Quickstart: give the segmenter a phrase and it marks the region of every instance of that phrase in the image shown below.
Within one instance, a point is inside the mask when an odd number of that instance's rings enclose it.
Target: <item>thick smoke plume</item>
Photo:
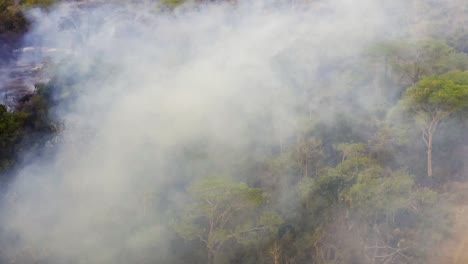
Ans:
[[[353,108],[347,102],[349,77],[358,58],[373,41],[388,36],[398,20],[383,10],[392,10],[373,0],[339,0],[308,3],[273,1],[241,1],[237,3],[210,4],[179,8],[170,12],[158,9],[154,4],[84,5],[78,8],[71,4],[63,4],[46,11],[32,10],[29,15],[33,23],[25,45],[55,50],[46,54],[35,54],[21,59],[46,61],[57,87],[52,96],[59,103],[52,108],[53,117],[61,124],[60,134],[50,142],[51,156],[27,157],[10,185],[1,207],[2,238],[1,253],[3,258],[26,262],[30,258],[42,259],[48,263],[148,263],[155,260],[163,264],[171,238],[169,212],[181,203],[181,193],[193,179],[210,175],[216,175],[248,180],[241,167],[243,153],[266,153],[271,143],[291,140],[302,125],[296,114],[298,101],[308,98],[310,114],[325,119],[331,118],[337,108]],[[378,95],[366,93],[352,95],[353,102],[369,107],[380,102]],[[186,149],[201,149],[203,159],[195,159]],[[338,96],[343,101],[330,103],[327,99]]]

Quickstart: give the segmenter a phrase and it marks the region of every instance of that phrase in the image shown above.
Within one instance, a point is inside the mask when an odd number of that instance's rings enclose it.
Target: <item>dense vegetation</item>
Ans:
[[[36,86],[36,93],[28,95],[20,99],[16,109],[12,111],[8,111],[6,106],[0,104],[0,175],[7,175],[15,166],[21,153],[26,150],[31,150],[31,148],[40,149],[47,139],[57,130],[56,126],[48,116],[48,110],[50,103],[50,98],[47,92],[47,86],[40,84]],[[9,180],[4,177],[0,177],[0,180]]]
[[[24,15],[23,10],[28,7],[37,6],[41,6],[45,7],[53,3],[55,0],[0,0],[0,33],[21,33],[25,32],[28,28],[28,22]]]
[[[433,28],[432,37],[421,38],[411,35],[402,39],[382,41],[368,47],[368,53],[358,61],[359,66],[351,74],[351,85],[357,89],[366,84],[375,84],[379,93],[384,95],[385,103],[368,107],[353,105],[351,109],[339,109],[331,112],[332,119],[321,119],[307,108],[307,97],[298,106],[297,114],[302,121],[294,136],[284,141],[270,142],[241,156],[225,157],[235,163],[239,174],[226,177],[208,175],[193,182],[182,184],[187,199],[182,207],[170,212],[172,232],[170,251],[174,253],[160,263],[250,263],[381,264],[426,263],[439,253],[435,249],[451,235],[451,213],[444,187],[452,183],[466,180],[466,159],[468,119],[468,53],[466,23],[456,20],[457,16],[452,20],[438,19],[437,23],[446,25]],[[0,104],[0,173],[5,174],[14,167],[18,156],[21,152],[45,141],[57,128],[50,119],[48,111],[52,104],[50,88],[57,94],[68,94],[60,100],[71,100],[70,86],[52,81],[49,85],[38,85],[36,93],[21,100],[17,108],[10,112]],[[27,24],[20,12],[23,5],[39,3],[32,1],[14,5],[7,0],[0,0],[0,30],[24,31]],[[203,142],[196,142],[180,151],[181,160],[190,160],[194,163],[179,165],[178,170],[195,171],[200,170],[197,164],[209,163],[211,158]],[[431,6],[435,17],[441,12],[452,12],[454,6]],[[182,0],[165,1],[172,6],[183,4]],[[414,1],[424,5],[431,1]],[[453,32],[442,30],[450,27]]]

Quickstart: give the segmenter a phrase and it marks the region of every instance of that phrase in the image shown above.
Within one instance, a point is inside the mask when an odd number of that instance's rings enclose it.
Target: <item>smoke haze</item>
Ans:
[[[365,83],[360,90],[352,90],[353,73],[362,61],[361,57],[372,42],[394,35],[402,17],[395,13],[402,5],[370,0],[337,0],[312,3],[273,1],[241,1],[237,4],[217,3],[191,7],[182,7],[171,12],[157,9],[154,4],[105,4],[76,6],[72,4],[61,4],[47,11],[33,10],[28,14],[33,23],[24,45],[54,49],[47,53],[27,53],[20,59],[34,62],[47,61],[52,78],[59,84],[53,92],[53,97],[58,103],[52,109],[53,118],[62,125],[60,132],[49,144],[49,156],[27,156],[9,186],[1,208],[2,241],[1,252],[5,259],[17,258],[17,263],[26,263],[28,258],[38,257],[47,263],[149,263],[155,260],[161,264],[169,253],[171,210],[184,203],[183,191],[194,179],[214,175],[248,181],[249,177],[240,165],[248,158],[261,159],[263,154],[271,152],[272,143],[293,140],[305,123],[297,114],[305,101],[313,120],[330,121],[336,112],[351,110],[356,104],[368,109],[385,102],[379,93],[372,89],[372,83]],[[36,256],[27,256],[21,252],[26,248]]]

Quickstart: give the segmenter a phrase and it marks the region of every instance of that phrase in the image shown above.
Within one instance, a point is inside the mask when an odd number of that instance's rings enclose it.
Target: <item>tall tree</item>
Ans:
[[[192,240],[196,239],[200,241],[205,245],[207,252],[207,264],[215,263],[220,250],[227,241],[248,242],[252,234],[257,234],[261,231],[271,231],[271,228],[280,223],[280,219],[273,213],[266,211],[257,218],[259,212],[254,212],[263,202],[265,198],[261,190],[249,187],[243,183],[235,183],[222,178],[206,178],[195,182],[188,190],[192,202],[180,213],[180,220],[175,226],[176,232],[182,237],[187,240]]]
[[[379,59],[385,65],[385,76],[389,75],[389,68],[398,80],[397,82],[405,86],[413,85],[425,76],[433,74],[442,74],[451,70],[468,70],[468,55],[462,52],[459,52],[447,44],[444,40],[430,39],[404,39],[406,40],[389,41],[378,43],[370,49],[370,55],[375,59]]]
[[[449,117],[451,114],[468,107],[468,71],[463,72],[452,72],[441,75],[434,75],[426,77],[414,85],[407,89],[402,98],[404,106],[413,116],[421,128],[422,138],[427,148],[427,174],[430,178],[433,174],[432,157],[433,140],[434,134],[440,122]]]
[[[301,137],[298,141],[292,152],[292,156],[294,160],[298,165],[301,171],[303,177],[315,176],[317,173],[319,168],[323,165],[324,159],[324,154],[322,148],[322,142],[316,138],[312,137]]]

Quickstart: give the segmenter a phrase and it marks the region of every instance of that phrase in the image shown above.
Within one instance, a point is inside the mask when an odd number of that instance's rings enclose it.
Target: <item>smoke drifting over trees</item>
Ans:
[[[165,2],[137,1],[120,3],[66,2],[42,8],[25,8],[29,24],[23,47],[34,47],[33,52],[23,52],[19,60],[33,64],[46,63],[42,71],[50,79],[13,111],[0,108],[0,143],[12,148],[2,159],[17,159],[4,176],[0,207],[0,263],[430,263],[448,256],[434,250],[451,237],[451,207],[465,198],[447,197],[446,184],[466,180],[467,168],[466,108],[468,100],[468,59],[466,42],[468,6],[464,1],[383,1],[368,0],[266,1],[169,1]],[[437,128],[426,127],[436,117]]]

